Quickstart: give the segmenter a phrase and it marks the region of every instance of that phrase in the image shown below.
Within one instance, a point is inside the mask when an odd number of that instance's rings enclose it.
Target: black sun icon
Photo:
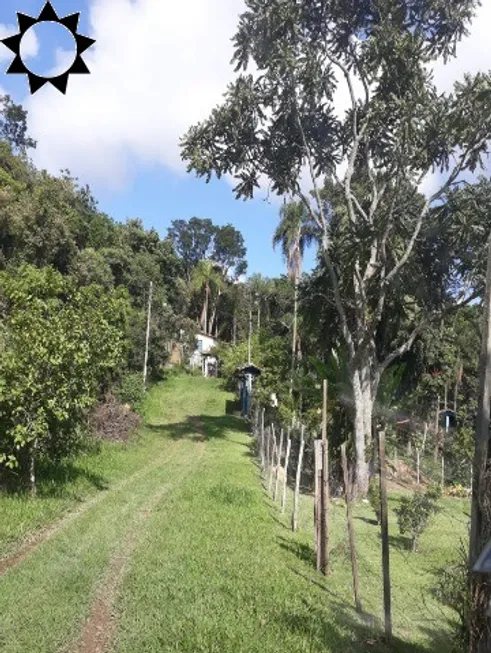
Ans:
[[[77,33],[80,13],[75,13],[62,18],[58,17],[51,3],[48,1],[37,18],[18,12],[17,13],[19,29],[19,33],[2,39],[0,41],[16,55],[6,74],[27,74],[28,76],[31,94],[33,94],[48,82],[65,95],[70,74],[90,74],[89,70],[81,56],[96,41],[92,39]],[[37,75],[30,71],[24,63],[21,57],[20,50],[22,38],[29,29],[35,25],[44,22],[56,22],[68,29],[74,37],[76,44],[76,55],[73,63],[68,70],[54,77],[46,77]]]

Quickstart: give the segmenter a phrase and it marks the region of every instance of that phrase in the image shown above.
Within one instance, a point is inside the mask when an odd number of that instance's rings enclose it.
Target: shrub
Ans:
[[[454,633],[455,648],[452,650],[457,651],[467,650],[469,639],[469,615],[471,603],[471,598],[469,586],[469,578],[468,551],[464,544],[461,544],[458,557],[453,563],[446,565],[436,571],[436,585],[434,589],[434,593],[437,599],[443,604],[449,607],[456,612],[458,619]]]
[[[368,499],[373,510],[374,510],[376,519],[379,525],[381,521],[381,510],[380,487],[379,482],[377,478],[373,477],[370,481],[368,492]]]
[[[130,405],[133,409],[137,409],[141,408],[145,395],[145,387],[143,382],[142,373],[130,373],[123,377],[116,391],[117,397],[121,403]]]
[[[410,539],[412,551],[417,551],[421,535],[429,524],[431,517],[440,510],[438,503],[441,493],[440,487],[435,485],[428,488],[426,492],[418,491],[414,493],[411,497],[402,497],[399,508],[395,510],[398,520],[399,530],[402,535],[408,535]]]
[[[468,498],[470,494],[470,490],[458,483],[457,483],[452,486],[448,488],[446,493],[450,496],[458,498]]]

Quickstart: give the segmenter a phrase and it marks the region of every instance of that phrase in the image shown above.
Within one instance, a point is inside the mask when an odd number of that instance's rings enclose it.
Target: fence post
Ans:
[[[273,501],[276,501],[278,494],[280,476],[281,464],[283,452],[283,448],[284,432],[282,427],[280,434],[280,441],[278,455],[277,454],[276,476],[273,497]]]
[[[260,451],[261,467],[264,471],[265,465],[265,408],[262,408],[261,415],[261,447]]]
[[[387,641],[390,642],[392,635],[391,596],[390,569],[389,535],[388,530],[388,503],[386,477],[385,432],[381,430],[378,432],[379,446],[380,492],[381,507],[380,505],[381,519],[382,553],[383,581],[384,605],[385,631]]]
[[[322,501],[322,492],[321,488],[322,484],[322,440],[314,440],[314,457],[315,477],[314,500],[314,550],[316,554],[316,565],[317,571],[321,571],[321,550],[322,546],[321,539],[321,523]]]
[[[321,571],[324,575],[328,575],[329,559],[329,462],[328,449],[327,426],[328,382],[326,378],[323,383],[323,411],[322,434],[322,470],[321,503],[322,507],[321,520]]]
[[[344,442],[341,447],[341,458],[344,484],[347,521],[349,540],[351,562],[352,568],[353,586],[356,611],[362,612],[362,605],[359,596],[359,589],[358,570],[356,553],[355,536],[352,513],[352,497],[350,487],[346,449],[346,445]]]
[[[271,425],[271,440],[272,438],[271,447],[271,453],[270,464],[269,475],[268,490],[270,493],[272,489],[273,479],[273,474],[275,455],[277,449],[275,432],[275,428],[273,422]]]
[[[281,512],[285,513],[287,485],[289,464],[291,448],[290,428],[288,430],[288,436],[286,453],[285,462],[284,476],[283,485],[283,489],[281,503]]]
[[[304,435],[305,428],[302,424],[301,429],[301,436],[297,467],[293,509],[292,518],[292,529],[295,533],[298,529],[298,513],[299,505],[300,485],[302,468],[304,448],[305,444]]]

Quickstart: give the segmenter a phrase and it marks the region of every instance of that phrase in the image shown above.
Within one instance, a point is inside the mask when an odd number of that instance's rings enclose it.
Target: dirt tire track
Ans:
[[[121,543],[117,553],[112,557],[101,585],[92,604],[90,612],[79,637],[69,649],[69,653],[107,653],[112,643],[117,624],[114,615],[114,605],[124,578],[128,563],[144,535],[143,524],[167,493],[182,483],[194,470],[201,460],[204,452],[205,446],[204,442],[198,442],[199,454],[181,477],[173,483],[162,487],[157,490],[147,504],[138,511],[126,536]]]
[[[100,492],[90,499],[84,501],[76,508],[67,513],[67,514],[50,526],[39,529],[26,538],[17,550],[0,560],[0,578],[6,573],[20,564],[33,552],[41,545],[49,540],[93,507],[96,506],[111,493],[124,489],[133,482],[140,479],[160,465],[171,461],[177,453],[176,449],[169,455],[167,452],[131,475],[106,490]],[[179,443],[178,450],[181,444]]]

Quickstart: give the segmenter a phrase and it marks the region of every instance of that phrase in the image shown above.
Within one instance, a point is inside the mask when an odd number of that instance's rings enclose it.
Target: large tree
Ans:
[[[287,265],[287,272],[294,285],[294,304],[292,330],[292,350],[290,391],[292,395],[294,381],[296,356],[299,350],[298,325],[298,308],[299,286],[305,249],[315,238],[317,230],[303,202],[290,202],[283,206],[280,213],[281,218],[273,237],[273,247],[280,246]]]
[[[387,300],[395,287],[400,287],[416,256],[416,246],[434,216],[433,208],[466,170],[476,170],[486,149],[491,125],[490,76],[483,74],[468,76],[449,93],[439,93],[432,79],[431,66],[437,59],[454,57],[457,43],[466,32],[478,3],[474,0],[382,0],[334,2],[330,0],[248,0],[234,39],[238,75],[228,88],[222,105],[214,109],[209,119],[192,127],[184,138],[182,154],[190,169],[209,180],[213,173],[232,175],[237,181],[236,196],[251,198],[265,176],[274,192],[299,198],[322,233],[322,253],[332,288],[332,294],[349,360],[349,374],[353,392],[357,484],[364,493],[369,482],[365,448],[371,437],[372,414],[381,375],[389,365],[408,350],[425,325],[458,299],[452,294],[443,298],[437,311],[412,311],[404,338],[396,337],[387,352],[377,349],[378,331],[387,313]],[[418,192],[423,180],[434,171],[444,176],[426,197]],[[307,174],[314,193],[305,193],[301,182]],[[339,110],[343,92],[348,99],[345,111]],[[338,227],[337,239],[332,238],[333,216]],[[257,72],[247,72],[251,63]]]

